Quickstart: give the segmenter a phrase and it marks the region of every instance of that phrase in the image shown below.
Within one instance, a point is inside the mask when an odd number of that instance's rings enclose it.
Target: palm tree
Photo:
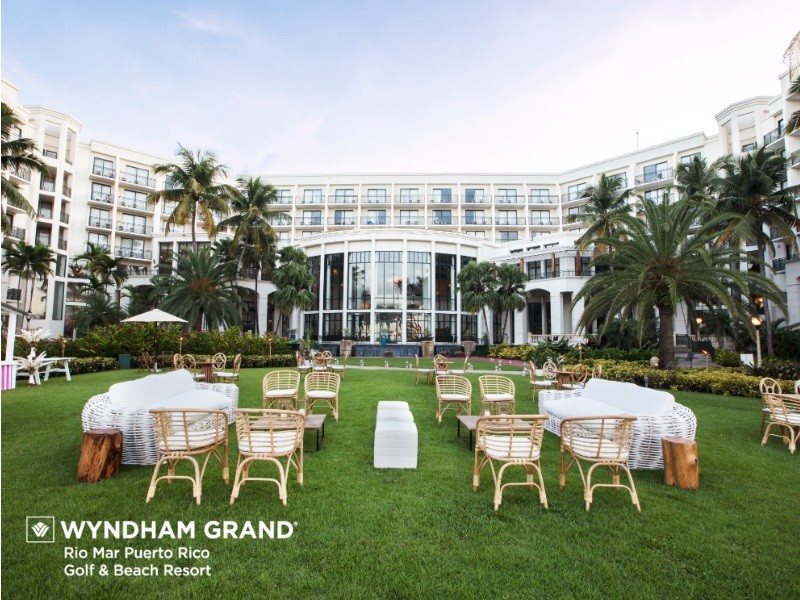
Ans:
[[[496,289],[498,284],[497,271],[494,264],[487,262],[476,262],[472,261],[462,267],[458,277],[458,287],[461,294],[463,311],[482,314],[484,322],[484,328],[489,344],[493,343],[493,332],[488,320],[488,308],[495,306],[496,302]]]
[[[502,316],[502,339],[506,341],[507,326],[515,310],[523,310],[526,306],[525,291],[525,286],[527,282],[527,276],[516,264],[501,264],[496,267],[497,286],[495,292],[495,302],[493,307],[496,312]]]
[[[177,163],[159,164],[154,167],[154,173],[167,175],[170,181],[167,189],[156,191],[149,194],[148,200],[153,203],[160,201],[175,203],[175,207],[167,219],[166,230],[176,224],[190,223],[192,247],[195,252],[198,248],[195,228],[199,216],[201,228],[212,238],[216,233],[217,227],[214,222],[214,215],[226,216],[229,211],[228,199],[234,190],[230,186],[218,182],[227,175],[227,167],[219,163],[213,151],[200,149],[192,151],[179,144],[176,154],[181,161]]]
[[[593,244],[596,254],[605,251],[605,247],[595,241],[599,238],[612,238],[619,225],[620,218],[630,212],[626,201],[632,196],[633,189],[624,189],[623,182],[620,177],[602,174],[597,184],[585,188],[579,197],[589,201],[582,207],[580,214],[567,216],[570,222],[581,221],[588,227],[576,242],[579,249],[583,250]]]
[[[158,299],[154,295],[154,286],[149,284],[139,285],[134,285],[128,284],[123,288],[129,299],[126,309],[127,316],[134,316],[148,311],[156,307],[158,303]]]
[[[243,249],[242,262],[253,274],[255,295],[258,300],[258,285],[259,273],[262,268],[268,268],[270,258],[277,240],[275,233],[268,220],[269,206],[277,197],[276,188],[263,182],[261,178],[238,178],[237,188],[231,196],[230,203],[233,214],[219,223],[219,227],[231,227],[235,230],[232,240],[234,247]],[[258,336],[258,318],[256,318],[255,332]]]
[[[107,251],[100,246],[88,242],[87,251],[75,257],[75,261],[84,266],[90,280],[88,287],[102,289],[106,293],[106,287],[114,284],[116,291],[116,305],[120,306],[121,296],[121,289],[128,277],[128,272],[121,258],[112,257]]]
[[[11,220],[6,213],[6,204],[23,210],[33,217],[35,216],[35,210],[28,200],[10,180],[6,171],[11,170],[29,169],[44,173],[47,168],[44,162],[37,156],[35,142],[29,138],[14,138],[15,130],[21,129],[23,123],[14,113],[12,108],[4,102],[0,106],[0,157],[2,169],[2,198],[4,202],[2,213],[2,229],[7,232],[11,226]]]
[[[120,322],[126,315],[119,305],[111,301],[104,289],[101,291],[93,291],[87,294],[83,298],[84,306],[80,307],[75,314],[74,319],[75,327],[80,331],[85,332],[94,327],[116,324]]]
[[[708,166],[706,159],[696,154],[690,161],[679,163],[675,173],[676,186],[682,195],[692,201],[705,206],[710,206],[714,201],[719,191],[721,183],[719,172],[724,163],[724,159],[719,159]]]
[[[785,130],[787,134],[791,134],[796,130],[800,129],[800,108],[792,113],[786,123]],[[791,84],[788,90],[788,95],[800,94],[800,77],[797,77]]]
[[[11,275],[18,277],[18,286],[22,288],[22,280],[30,283],[30,294],[26,285],[23,307],[27,302],[27,310],[31,311],[33,298],[33,289],[36,279],[45,280],[51,273],[52,265],[55,261],[54,251],[46,246],[39,244],[32,245],[18,239],[15,243],[5,243],[6,254],[3,269]]]
[[[773,236],[769,232],[773,231],[788,244],[796,247],[794,228],[800,227],[793,193],[797,191],[797,186],[780,189],[785,173],[785,163],[780,154],[766,151],[763,147],[755,151],[735,158],[729,157],[723,164],[724,177],[721,182],[720,197],[716,209],[720,213],[726,213],[729,218],[723,224],[720,241],[740,244],[745,240],[755,240],[758,254],[758,270],[761,275],[767,275],[766,253],[768,248],[774,252]],[[764,308],[766,352],[773,356],[772,318],[768,299],[764,299]]]
[[[238,306],[241,300],[230,276],[229,261],[213,252],[207,245],[196,251],[185,251],[178,254],[175,272],[167,275],[156,275],[152,280],[154,287],[154,297],[160,298],[159,307],[185,319],[197,330],[201,330],[205,321],[209,328],[216,328],[238,324]]]
[[[734,269],[729,266],[742,259],[740,248],[714,243],[719,226],[730,218],[727,214],[707,218],[694,230],[693,223],[703,212],[693,201],[682,198],[676,202],[643,200],[639,217],[631,214],[622,217],[621,224],[624,229],[624,239],[614,236],[599,238],[599,242],[614,247],[615,252],[597,256],[592,263],[613,266],[610,270],[597,271],[573,298],[573,308],[580,299],[586,302],[578,326],[585,330],[597,319],[604,319],[603,333],[618,314],[622,325],[632,318],[643,315],[654,306],[659,311],[659,359],[661,368],[672,368],[675,364],[674,326],[673,320],[676,309],[681,302],[689,304],[712,301],[727,308],[733,318],[746,321],[750,313],[749,294],[758,293],[782,303],[781,292],[771,281],[756,273]],[[638,318],[639,338],[643,338],[645,318]]]
[[[294,309],[306,310],[312,305],[314,297],[311,291],[314,281],[313,275],[308,265],[307,257],[302,249],[286,246],[279,251],[278,256],[280,264],[273,273],[273,282],[277,288],[274,299],[274,306],[281,314],[281,319],[276,319],[275,328],[276,333],[283,330],[284,322]]]

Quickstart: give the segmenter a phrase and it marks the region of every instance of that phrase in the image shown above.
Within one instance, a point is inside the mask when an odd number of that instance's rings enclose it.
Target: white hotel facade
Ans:
[[[723,155],[744,153],[759,145],[782,152],[786,159],[786,185],[800,184],[800,132],[785,136],[784,120],[800,107],[800,96],[789,96],[789,72],[780,77],[781,93],[734,102],[716,115],[718,130],[712,134],[697,133],[561,173],[414,173],[263,175],[280,193],[272,212],[272,224],[283,243],[302,247],[310,258],[317,281],[317,304],[310,310],[292,315],[291,327],[299,337],[310,331],[312,339],[337,340],[346,327],[361,341],[377,342],[384,333],[391,342],[413,342],[428,330],[439,343],[480,338],[484,333],[482,319],[463,311],[455,284],[458,271],[469,260],[517,264],[528,273],[526,309],[515,314],[511,336],[519,344],[532,336],[576,334],[581,305],[570,308],[574,296],[590,275],[589,256],[573,246],[583,227],[568,217],[581,212],[581,190],[604,174],[617,176],[643,196],[662,194],[672,183],[676,166],[699,153],[710,162]],[[79,308],[78,280],[70,276],[70,261],[92,241],[125,260],[132,285],[145,285],[160,265],[169,264],[190,239],[187,229],[164,230],[170,206],[147,204],[147,194],[166,185],[164,179],[153,174],[153,165],[173,160],[112,143],[80,140],[81,123],[71,116],[49,108],[19,105],[17,88],[3,80],[2,96],[26,125],[17,134],[34,139],[49,169],[46,175],[24,172],[10,174],[37,211],[36,219],[13,209],[13,238],[50,245],[58,258],[52,276],[34,293],[30,326],[48,327],[54,334],[73,335],[70,318]],[[777,239],[770,263],[774,280],[788,294],[789,322],[800,322],[800,262],[785,242]],[[275,288],[268,282],[259,282],[257,296],[253,279],[243,276],[240,284],[250,290],[244,306],[244,327],[252,328],[257,318],[261,332],[272,325],[271,295]],[[15,278],[3,275],[3,302],[23,306],[24,294]],[[688,333],[685,311],[679,311],[674,330]],[[201,231],[197,239],[209,241]]]

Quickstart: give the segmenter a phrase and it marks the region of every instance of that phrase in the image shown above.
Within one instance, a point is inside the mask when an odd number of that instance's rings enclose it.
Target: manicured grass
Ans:
[[[696,411],[703,487],[692,493],[663,486],[660,472],[634,472],[643,511],[637,514],[625,492],[600,489],[590,512],[584,512],[579,476],[573,470],[565,490],[558,490],[558,440],[546,433],[542,465],[551,509],[543,511],[535,494],[523,488],[507,489],[500,512],[493,512],[491,477],[485,471],[479,492],[471,491],[472,456],[465,437],[457,438],[452,412],[439,427],[434,422],[434,391],[431,385],[414,385],[412,373],[348,370],[342,387],[341,422],[328,424],[322,451],[306,453],[304,487],[290,483],[288,507],[279,504],[275,485],[247,483],[233,507],[216,463],[205,475],[202,506],[194,505],[187,484],[162,485],[150,505],[144,503],[151,467],[124,467],[117,477],[94,485],[78,484],[74,480],[81,434],[80,411],[86,400],[114,382],[142,375],[130,370],[79,376],[69,383],[60,378],[36,389],[23,386],[2,396],[2,452],[3,598],[79,597],[282,597],[415,597],[568,597],[795,598],[800,580],[800,539],[798,535],[800,454],[793,456],[778,441],[760,447],[758,401],[679,392],[678,399]],[[211,549],[211,578],[67,578],[62,574],[64,541],[51,545],[25,544],[25,515],[55,515],[57,519],[197,520],[200,528],[208,520],[289,520],[297,523],[293,537],[287,540],[75,542],[80,547],[142,548],[191,546]],[[420,432],[420,463],[417,471],[377,471],[372,468],[372,441],[376,403],[383,398],[409,401]],[[240,405],[258,406],[263,369],[242,372]],[[518,413],[535,411],[518,377]],[[127,561],[130,566],[150,561]]]

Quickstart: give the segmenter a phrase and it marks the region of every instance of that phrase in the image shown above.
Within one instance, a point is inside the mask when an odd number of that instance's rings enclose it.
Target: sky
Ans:
[[[82,122],[81,140],[97,138],[171,158],[178,144],[213,149],[234,174],[372,172],[558,172],[635,150],[651,145],[700,131],[716,133],[714,115],[735,100],[778,93],[783,52],[800,25],[798,0],[670,2],[594,2],[432,1],[313,2],[278,0],[230,2],[2,0],[2,76],[19,87],[21,103],[47,106],[70,114]]]

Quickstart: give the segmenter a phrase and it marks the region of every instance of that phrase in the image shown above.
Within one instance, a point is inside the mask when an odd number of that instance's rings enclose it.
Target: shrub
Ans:
[[[765,357],[763,358],[761,367],[751,367],[749,370],[751,374],[761,377],[770,377],[776,379],[796,380],[800,379],[800,362],[796,361]]]
[[[86,358],[76,358],[70,362],[69,366],[70,374],[74,375],[114,370],[119,368],[117,360],[105,357],[90,357]],[[53,372],[50,377],[63,376],[63,373]]]
[[[585,348],[580,352],[566,342],[559,342],[555,343],[542,341],[534,345],[527,344],[512,346],[505,344],[499,344],[490,347],[489,356],[498,358],[513,359],[527,361],[531,360],[540,366],[548,359],[558,362],[560,356],[568,363],[585,362],[592,359],[603,359],[627,361],[648,361],[656,354],[655,350],[635,348],[631,349],[607,348]]]
[[[723,367],[740,367],[742,364],[739,354],[733,351],[722,348],[715,349],[715,363]]]
[[[296,366],[294,354],[273,354],[273,356],[247,355],[242,355],[241,368],[261,368],[284,367],[292,367]],[[173,354],[160,354],[157,362],[159,366],[168,369],[172,368],[173,362]],[[212,355],[192,354],[198,362],[207,361],[211,359]],[[132,367],[137,368],[141,367],[139,357],[132,357],[131,363]],[[229,354],[227,357],[227,362],[226,367],[231,369],[235,355]]]

